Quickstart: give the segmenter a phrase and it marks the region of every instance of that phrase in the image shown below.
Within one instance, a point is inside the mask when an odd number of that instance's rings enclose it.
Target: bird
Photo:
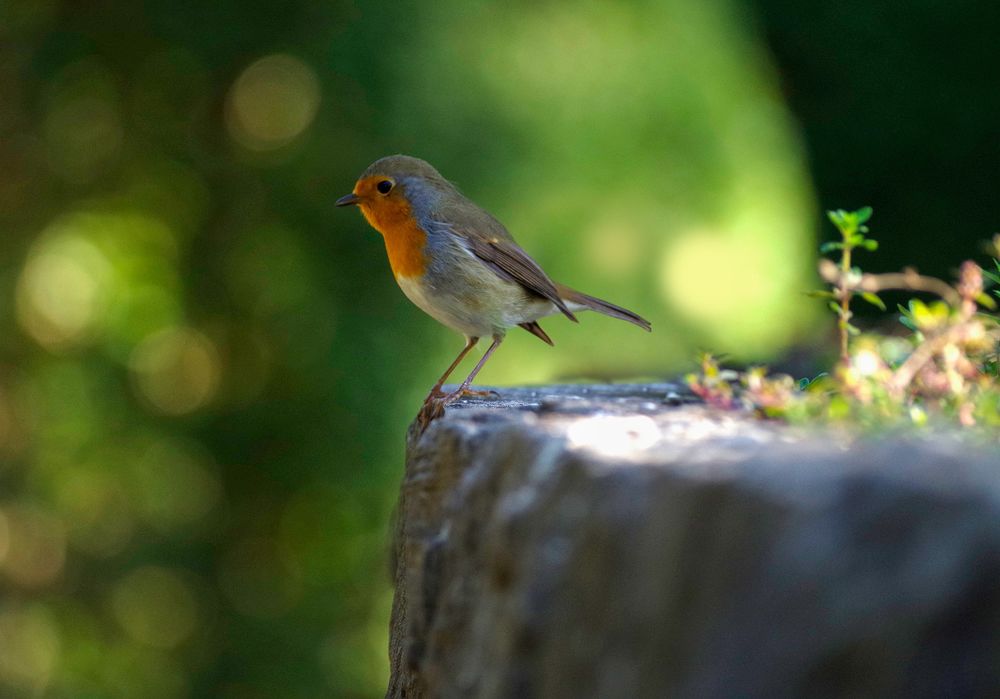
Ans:
[[[559,313],[575,323],[579,311],[590,310],[631,323],[650,332],[650,322],[631,310],[554,282],[516,242],[502,222],[465,196],[427,161],[407,155],[390,155],[376,160],[360,174],[351,192],[335,201],[337,207],[357,206],[369,224],[382,235],[392,274],[405,296],[430,317],[465,336],[465,346],[430,391],[420,413],[430,419],[442,413],[444,407],[463,396],[491,394],[470,388],[474,379],[505,338],[508,329],[519,326],[549,345],[555,344],[537,321]],[[446,394],[442,389],[452,373],[483,336],[493,341],[459,388]]]

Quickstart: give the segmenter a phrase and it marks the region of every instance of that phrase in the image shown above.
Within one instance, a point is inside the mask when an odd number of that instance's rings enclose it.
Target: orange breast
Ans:
[[[372,227],[379,231],[383,236],[390,265],[395,277],[412,277],[422,275],[426,268],[427,261],[425,252],[426,234],[417,224],[413,217],[408,203],[403,198],[395,201],[389,200],[380,201],[374,206],[362,206],[362,212]]]

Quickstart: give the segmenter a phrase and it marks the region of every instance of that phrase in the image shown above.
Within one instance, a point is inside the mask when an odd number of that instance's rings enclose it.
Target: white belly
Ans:
[[[550,302],[541,299],[529,301],[526,297],[524,303],[496,303],[499,298],[510,299],[512,290],[504,287],[510,283],[498,278],[489,280],[497,288],[477,289],[477,293],[469,294],[460,300],[453,295],[436,289],[425,282],[425,278],[400,276],[396,280],[403,293],[418,307],[439,322],[469,337],[489,337],[496,334],[502,335],[507,328],[552,314],[555,308]]]
[[[439,322],[467,336],[474,337],[490,336],[494,330],[486,318],[476,317],[465,304],[458,303],[447,295],[436,293],[417,277],[397,277],[397,283],[409,300],[426,313]]]

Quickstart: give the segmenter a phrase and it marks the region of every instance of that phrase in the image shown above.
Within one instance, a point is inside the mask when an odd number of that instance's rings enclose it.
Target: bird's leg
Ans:
[[[466,345],[436,383],[424,401],[424,405],[435,399],[445,395],[441,390],[443,384],[468,353],[477,343],[480,338],[471,336],[466,338]]]
[[[482,367],[503,340],[503,336],[494,336],[493,342],[469,375],[456,391],[443,395],[439,389],[450,373],[472,347],[478,338],[470,338],[466,347],[438,383],[427,398],[418,414],[417,419],[422,433],[429,424],[443,414],[444,407],[466,394],[481,395],[488,392],[481,392],[471,391],[469,386]]]
[[[442,405],[447,405],[464,395],[472,394],[473,395],[489,395],[491,392],[486,392],[470,391],[470,385],[486,362],[501,343],[503,339],[503,335],[494,335],[492,343],[483,356],[457,390],[444,396]]]

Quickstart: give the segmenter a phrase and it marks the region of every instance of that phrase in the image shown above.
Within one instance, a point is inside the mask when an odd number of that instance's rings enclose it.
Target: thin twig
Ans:
[[[908,290],[932,293],[940,297],[952,307],[958,307],[961,301],[961,297],[954,287],[938,279],[918,274],[914,269],[906,269],[901,273],[863,274],[857,288],[862,291],[876,293],[887,290]]]
[[[941,334],[926,340],[918,345],[902,364],[896,369],[890,383],[890,390],[899,397],[909,385],[920,370],[949,344],[958,343],[966,339],[966,332],[979,325],[977,321],[967,320],[951,327]],[[994,331],[988,335],[998,336],[998,332]]]
[[[957,309],[961,302],[961,297],[954,287],[936,278],[921,275],[912,269],[906,269],[899,273],[869,274],[862,274],[856,284],[846,285],[847,276],[838,265],[824,258],[819,264],[819,274],[825,281],[842,289],[875,293],[888,290],[917,291],[935,294]]]
[[[850,309],[852,293],[849,283],[851,271],[851,257],[852,249],[845,239],[841,260],[840,273],[837,284],[840,301],[840,309],[838,325],[840,337],[840,347],[841,361],[846,368],[850,362],[849,346],[850,320],[852,316]]]

